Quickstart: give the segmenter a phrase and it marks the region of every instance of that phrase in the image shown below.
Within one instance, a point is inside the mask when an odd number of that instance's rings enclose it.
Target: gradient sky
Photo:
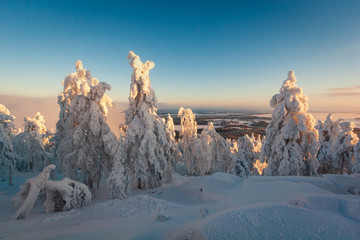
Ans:
[[[109,83],[113,88],[108,94],[118,101],[127,101],[132,70],[126,57],[130,49],[144,60],[153,60],[157,66],[149,73],[160,103],[190,106],[233,106],[266,107],[272,95],[278,92],[290,69],[295,70],[299,85],[310,98],[310,105],[315,109],[323,110],[334,107],[349,108],[360,111],[360,83],[359,79],[360,61],[360,0],[260,1],[134,1],[35,1],[0,0],[0,93],[34,96],[56,96],[62,89],[62,81],[67,74],[75,71],[75,60],[80,59],[96,78]]]

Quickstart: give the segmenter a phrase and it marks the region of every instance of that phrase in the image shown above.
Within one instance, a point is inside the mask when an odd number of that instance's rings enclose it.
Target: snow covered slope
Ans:
[[[91,205],[82,209],[56,213],[46,214],[41,207],[33,209],[27,218],[19,221],[10,219],[16,210],[11,210],[10,197],[15,194],[17,186],[8,187],[5,182],[0,184],[0,239],[7,239],[359,239],[360,233],[360,175],[347,176],[331,175],[326,175],[322,177],[274,177],[252,176],[244,180],[236,176],[223,173],[216,173],[210,176],[192,177],[177,177],[177,183],[152,190],[135,190],[130,197],[124,200],[110,200],[98,197]]]

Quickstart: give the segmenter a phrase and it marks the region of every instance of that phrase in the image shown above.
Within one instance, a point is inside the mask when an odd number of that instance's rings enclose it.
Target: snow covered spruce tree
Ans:
[[[206,126],[201,133],[201,136],[199,140],[204,138],[203,145],[207,143],[208,146],[203,149],[210,151],[209,154],[210,157],[206,159],[198,158],[198,164],[201,162],[206,162],[205,166],[206,165],[210,165],[208,172],[220,171],[225,172],[230,172],[233,166],[234,159],[232,154],[231,149],[230,143],[223,138],[219,133],[217,133],[213,125],[210,121],[207,126]],[[198,147],[199,153],[200,153],[204,150]],[[199,164],[198,169],[203,168]]]
[[[166,155],[169,156],[170,161],[175,168],[176,165],[180,160],[181,155],[179,150],[178,145],[175,138],[176,138],[176,134],[174,124],[173,119],[169,113],[166,122],[166,132],[167,140],[169,144],[169,148],[166,148]],[[163,117],[163,121],[165,122],[165,120]]]
[[[58,125],[55,148],[57,157],[61,162],[65,176],[85,183],[93,190],[95,182],[98,188],[101,179],[104,174],[109,176],[108,181],[108,185],[111,198],[124,198],[129,191],[129,182],[128,169],[125,165],[123,152],[119,142],[106,123],[106,118],[108,111],[108,106],[112,106],[112,99],[105,94],[106,90],[110,90],[110,85],[93,78],[88,70],[82,68],[82,63],[77,60],[76,67],[78,71],[67,76],[64,82],[64,92],[59,96],[60,112],[60,118],[57,124]]]
[[[335,173],[336,159],[333,159],[333,154],[332,152],[335,141],[339,135],[341,131],[340,123],[343,119],[339,119],[333,122],[332,115],[334,115],[330,113],[324,122],[320,120],[315,128],[319,131],[319,138],[320,148],[318,152],[317,157],[319,165],[318,173],[322,174],[329,173]]]
[[[343,174],[345,168],[349,174],[352,168],[352,164],[354,153],[354,147],[359,140],[357,136],[353,133],[354,125],[352,122],[341,122],[340,125],[341,129],[340,133],[334,141],[332,149],[333,154],[332,158],[335,165],[336,173]]]
[[[15,136],[13,140],[13,148],[14,156],[16,160],[16,166],[17,170],[22,171],[41,171],[45,167],[51,162],[52,154],[45,151],[41,141],[33,135],[27,132],[22,132]]]
[[[274,108],[271,121],[266,129],[266,140],[262,147],[261,158],[261,162],[265,162],[269,165],[264,171],[264,175],[317,175],[318,162],[316,158],[317,152],[319,148],[318,133],[314,127],[315,121],[311,114],[307,113],[308,107],[308,98],[303,94],[303,90],[296,85],[296,78],[293,71],[289,71],[287,80],[284,81],[279,94],[274,95],[270,102],[270,106]]]
[[[351,170],[352,173],[360,173],[360,140],[359,140],[354,147],[354,163]]]
[[[229,171],[229,173],[234,174],[240,177],[246,177],[250,175],[249,167],[247,162],[244,156],[243,151],[239,151],[238,142],[239,141],[227,139],[228,144],[229,142],[230,148],[230,152],[232,159],[232,165]]]
[[[47,133],[47,129],[45,124],[45,120],[43,116],[42,116],[40,112],[37,112],[33,118],[29,117],[25,117],[24,120],[24,132],[27,132],[34,136],[40,143],[43,147],[45,145],[46,141],[44,138]]]
[[[260,160],[260,155],[262,143],[259,134],[257,139],[254,135],[255,134],[251,134],[249,137],[246,133],[245,135],[239,138],[238,141],[238,151],[242,153],[248,164],[249,169],[250,173],[257,175],[258,171],[254,166],[257,160]]]
[[[16,168],[20,171],[34,171],[32,170],[40,171],[50,163],[52,158],[52,154],[45,151],[45,146],[49,144],[49,140],[50,136],[47,131],[45,124],[45,120],[43,116],[38,112],[33,118],[29,117],[24,117],[24,132],[20,133],[14,137],[13,142],[14,157],[16,158]]]
[[[72,115],[70,110],[71,106],[73,100],[76,95],[82,95],[86,96],[90,90],[90,87],[98,83],[97,79],[91,77],[91,72],[83,68],[82,62],[78,60],[75,65],[76,67],[76,72],[71,74],[67,75],[63,83],[63,91],[58,97],[58,103],[60,107],[59,119],[56,125],[56,134],[55,138],[54,154],[55,162],[58,162],[60,167],[67,164],[64,161],[66,155],[69,158],[68,154],[74,151],[76,147],[72,142],[72,137],[75,131],[76,126],[78,121],[75,116]]]
[[[6,176],[8,177],[10,186],[12,183],[12,171],[15,164],[13,152],[13,147],[12,140],[16,131],[13,121],[14,122],[15,117],[9,113],[10,112],[4,105],[0,104],[0,177],[2,181],[5,181]]]
[[[158,103],[155,92],[151,87],[151,82],[149,76],[149,71],[156,65],[151,61],[146,61],[144,64],[136,54],[130,51],[128,55],[130,62],[130,66],[134,69],[131,78],[129,102],[129,107],[125,113],[125,134],[125,138],[126,158],[130,165],[133,175],[133,184],[139,188],[154,188],[159,186],[164,182],[168,182],[172,180],[173,174],[173,169],[171,157],[169,154],[171,146],[167,138],[166,130],[166,126],[162,119],[157,114]]]
[[[193,175],[197,174],[195,168],[196,170],[196,158],[195,151],[194,147],[197,140],[197,126],[196,117],[190,108],[184,109],[182,106],[179,110],[178,115],[180,118],[180,123],[181,127],[180,134],[179,148],[182,153],[182,159],[184,162],[187,169],[187,175]]]

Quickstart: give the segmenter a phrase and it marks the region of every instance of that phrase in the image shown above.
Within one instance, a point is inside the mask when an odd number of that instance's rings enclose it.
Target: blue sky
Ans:
[[[132,50],[144,60],[153,60],[156,65],[150,74],[152,85],[161,103],[191,106],[267,106],[271,96],[277,93],[289,70],[294,68],[299,84],[310,99],[310,105],[320,109],[335,107],[360,109],[359,71],[360,67],[360,0],[329,1],[315,1],[150,1],[2,1],[0,3],[0,69],[1,93],[34,96],[56,96],[61,90],[64,77],[75,70],[74,64],[77,59],[82,60],[85,68],[91,70],[93,76],[112,85],[109,95],[119,101],[127,101],[129,90],[131,69],[126,58],[128,50]]]

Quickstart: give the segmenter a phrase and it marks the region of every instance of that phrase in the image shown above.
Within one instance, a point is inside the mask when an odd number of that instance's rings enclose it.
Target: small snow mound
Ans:
[[[216,173],[210,176],[205,176],[195,177],[189,178],[189,180],[180,185],[173,188],[169,189],[158,197],[165,200],[183,204],[184,203],[194,204],[221,201],[224,199],[224,191],[228,191],[236,188],[243,183],[243,179],[231,174],[223,173]]]
[[[343,194],[356,192],[355,191],[356,188],[359,188],[360,184],[360,175],[356,174],[350,175],[345,175],[329,174],[325,174],[327,175],[323,175],[323,178],[333,183],[336,187],[334,193]]]
[[[312,210],[322,211],[326,211],[331,212],[335,214],[341,215],[352,220],[360,221],[360,198],[353,196],[348,196],[350,197],[345,199],[340,197],[336,195],[334,197],[324,196],[313,196],[298,198],[292,199],[294,200],[289,201],[289,204],[295,206]]]
[[[161,205],[163,204],[158,204],[156,208],[156,218],[154,218],[158,221],[162,222],[168,220],[169,218],[166,214],[166,206]]]
[[[168,236],[167,235],[167,239],[174,240],[181,240],[185,239],[190,240],[203,240],[208,239],[201,234],[201,232],[194,228],[190,227],[186,227],[172,233]]]
[[[188,228],[184,227],[181,231],[184,231],[183,235],[174,235],[173,239],[351,239],[359,233],[358,222],[350,221],[345,218],[335,216],[327,212],[310,210],[280,203],[264,203],[262,204],[257,204],[243,208],[232,209],[206,218],[192,224]],[[311,218],[312,225],[306,223]],[[190,238],[195,236],[200,238]]]
[[[204,218],[209,214],[209,209],[205,207],[203,208],[201,208],[200,211],[199,215],[199,219]]]

